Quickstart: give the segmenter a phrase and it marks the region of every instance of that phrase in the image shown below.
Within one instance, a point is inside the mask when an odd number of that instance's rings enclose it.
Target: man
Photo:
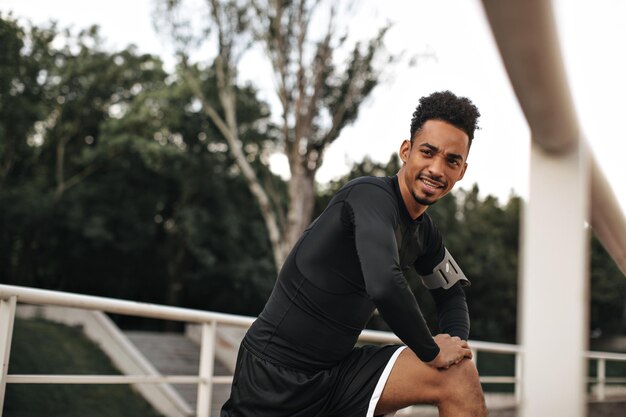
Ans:
[[[469,331],[469,315],[462,286],[470,283],[443,244],[442,237],[426,212],[427,208],[449,192],[466,171],[468,154],[480,114],[470,101],[445,91],[422,98],[413,115],[410,140],[403,141],[399,153],[403,164],[396,176],[385,178],[362,177],[349,182],[335,195],[325,210],[305,231],[284,263],[273,291],[263,311],[246,334],[240,348],[230,399],[222,408],[221,417],[259,416],[284,417],[352,416],[368,417],[390,413],[413,404],[436,404],[441,416],[486,416],[483,394],[467,342]],[[438,311],[441,334],[432,337],[402,271],[414,267],[434,298]],[[353,346],[375,308],[406,346]]]

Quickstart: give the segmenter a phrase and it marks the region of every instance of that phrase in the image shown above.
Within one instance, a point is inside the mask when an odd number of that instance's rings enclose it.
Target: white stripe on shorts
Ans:
[[[389,360],[381,375],[372,395],[366,415],[366,417],[373,417],[375,409],[393,367],[399,355],[407,346],[402,346],[397,349]],[[385,417],[393,417],[396,412],[385,414]]]

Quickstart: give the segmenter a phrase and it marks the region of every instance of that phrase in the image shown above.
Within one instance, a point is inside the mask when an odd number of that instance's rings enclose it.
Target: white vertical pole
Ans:
[[[571,151],[557,155],[547,154],[534,141],[531,146],[529,199],[524,211],[523,226],[521,297],[521,332],[520,337],[524,350],[522,389],[521,417],[551,417],[555,416],[584,417],[586,393],[585,386],[585,363],[583,355],[587,341],[588,299],[588,238],[584,226],[588,208],[589,177],[587,167],[587,154],[584,142],[578,141]],[[560,117],[559,109],[554,109],[553,114],[545,114],[545,117]]]
[[[6,384],[9,362],[13,329],[15,315],[17,296],[13,296],[8,299],[0,299],[0,359],[2,362],[2,367],[0,375],[0,417],[1,417],[4,403]]]
[[[515,404],[519,406],[522,400],[522,390],[523,368],[523,354],[520,352],[516,352],[515,357],[515,368],[514,375],[516,380],[514,388]]]
[[[200,361],[199,368],[199,375],[202,380],[198,385],[197,406],[196,417],[209,417],[210,413],[212,392],[212,382],[213,374],[217,322],[213,321],[212,323],[202,323]]]
[[[603,358],[599,358],[597,364],[597,395],[599,400],[605,400],[606,394],[605,386],[606,382],[606,360]]]

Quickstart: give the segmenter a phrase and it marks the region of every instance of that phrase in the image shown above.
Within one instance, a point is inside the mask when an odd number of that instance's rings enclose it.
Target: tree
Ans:
[[[147,221],[156,226],[154,267],[158,270],[157,275],[164,276],[166,303],[250,314],[257,314],[271,288],[274,273],[266,235],[263,230],[259,213],[255,206],[249,204],[250,194],[241,177],[233,170],[234,162],[225,150],[217,128],[209,124],[195,104],[192,92],[181,77],[172,77],[173,81],[156,90],[147,91],[132,102],[125,116],[108,124],[107,135],[112,140],[121,140],[133,147],[128,152],[141,160],[136,165],[145,167],[152,175],[153,189],[158,183],[164,188],[155,190],[151,205],[145,211],[152,210],[151,215],[137,221]],[[238,104],[238,119],[251,126],[267,117],[267,107],[256,100],[256,91],[250,87],[237,90]],[[201,87],[209,93],[215,75],[209,72]],[[250,144],[259,134],[251,128],[241,136]]]
[[[340,36],[335,23],[336,6],[330,6],[330,18],[326,28],[318,39],[314,40],[312,21],[315,14],[320,11],[320,2],[309,0],[244,1],[230,0],[206,0],[209,25],[195,37],[189,28],[194,26],[190,19],[181,19],[183,4],[182,0],[163,0],[157,15],[168,24],[183,66],[186,80],[202,104],[203,111],[218,129],[228,144],[230,151],[260,208],[266,225],[277,269],[281,266],[287,254],[312,217],[315,201],[315,175],[322,163],[325,150],[339,135],[343,128],[355,120],[360,106],[377,84],[379,74],[374,63],[382,48],[382,41],[387,28],[383,27],[374,38],[364,44],[354,43],[344,65],[338,65],[339,56],[345,50],[347,35]],[[239,60],[247,52],[254,41],[261,41],[269,56],[276,80],[278,100],[280,104],[278,129],[266,131],[263,151],[248,151],[240,135],[245,129],[236,118],[236,89]],[[218,110],[200,87],[203,72],[199,66],[190,64],[190,50],[192,43],[201,44],[203,39],[212,39],[216,52],[212,64],[216,74],[215,88],[222,111]],[[276,148],[285,154],[289,162],[290,174],[287,205],[283,203],[270,184],[259,179],[268,168],[267,153]],[[260,162],[255,168],[250,161],[258,157]]]
[[[391,155],[387,163],[380,163],[374,162],[371,158],[367,156],[360,162],[355,163],[347,174],[326,184],[318,190],[317,195],[314,212],[314,216],[318,216],[326,207],[334,195],[348,182],[353,179],[364,176],[392,176],[396,174],[400,168],[400,160],[398,154]]]
[[[19,176],[23,166],[32,162],[29,144],[25,139],[33,130],[36,122],[43,120],[49,111],[47,99],[48,91],[51,87],[47,75],[52,71],[54,63],[50,45],[56,34],[54,29],[23,28],[10,14],[3,16],[0,12],[0,192],[5,187],[12,174]],[[28,48],[28,55],[22,52]]]
[[[11,19],[0,19],[3,28],[12,27],[13,31],[4,31],[5,35],[13,34],[12,60],[0,64],[0,70],[15,88],[15,94],[2,95],[3,114],[12,118],[0,121],[0,145],[4,150],[4,173],[0,198],[4,236],[3,247],[7,262],[2,262],[5,278],[33,285],[44,282],[49,286],[54,286],[53,282],[65,279],[64,268],[64,221],[71,213],[63,198],[67,192],[103,167],[106,161],[114,159],[116,147],[104,143],[100,146],[99,126],[113,116],[115,108],[122,109],[140,90],[149,86],[156,76],[165,76],[160,69],[160,62],[153,57],[138,55],[131,49],[112,54],[102,51],[96,27],[71,38],[68,32],[62,37],[53,25],[47,28],[23,27]],[[53,48],[53,40],[64,42],[61,48]]]
[[[76,35],[58,32],[53,26],[46,29],[23,27],[11,19],[0,19],[1,42],[15,53],[11,60],[0,61],[0,83],[20,87],[0,96],[0,102],[12,119],[0,116],[0,157],[8,161],[6,149],[13,146],[14,152],[0,190],[0,275],[5,283],[256,315],[271,289],[275,272],[262,219],[230,156],[217,129],[206,120],[187,84],[179,77],[165,72],[158,57],[138,53],[133,47],[113,52],[103,51],[95,27]],[[262,125],[268,114],[267,105],[258,101],[254,88],[237,88],[237,118],[249,128],[240,137],[250,145],[260,136],[255,126]],[[218,98],[211,93],[216,74],[206,70],[202,88],[221,112]]]
[[[471,190],[463,190],[455,195],[458,200],[457,223],[440,222],[448,246],[472,283],[466,292],[472,320],[472,336],[482,340],[514,343],[516,338],[517,289],[519,234],[519,217],[521,202],[520,197],[512,196],[503,205],[493,196],[480,197],[478,185],[474,185]]]
[[[626,281],[615,263],[596,237],[591,238],[591,251],[590,255],[591,271],[591,280],[590,285],[591,295],[590,326],[592,333],[599,338],[607,338],[618,335],[623,335],[626,331],[626,306],[624,302],[626,295]]]

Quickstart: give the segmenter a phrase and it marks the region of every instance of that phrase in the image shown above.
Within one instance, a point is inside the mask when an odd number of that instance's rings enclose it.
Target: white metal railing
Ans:
[[[226,384],[232,381],[231,376],[213,376],[213,369],[216,333],[218,324],[245,327],[249,327],[255,318],[242,316],[136,302],[23,287],[0,285],[0,358],[2,358],[2,371],[0,383],[0,417],[4,398],[5,387],[7,383],[86,384],[131,384],[144,383],[148,384],[167,383],[198,384],[197,417],[209,417],[212,389],[212,384]],[[137,375],[7,375],[13,325],[17,302],[29,304],[79,308],[133,316],[197,323],[201,324],[202,329],[200,362],[198,375],[169,375],[159,376]],[[514,375],[508,376],[481,376],[481,383],[514,385],[516,404],[521,399],[522,365],[523,349],[517,345],[476,341],[470,342],[476,361],[480,352],[515,355]],[[606,399],[606,384],[626,383],[626,378],[610,378],[606,376],[606,361],[626,361],[626,354],[619,354],[603,352],[587,352],[584,357],[598,361],[597,377],[587,380],[595,385],[598,400]],[[366,330],[361,333],[360,341],[370,343],[401,343],[393,333]]]
[[[559,415],[581,417],[585,416],[585,364],[580,358],[584,352],[588,335],[587,327],[589,307],[588,291],[589,239],[583,225],[586,220],[621,271],[626,275],[626,220],[609,185],[589,149],[579,125],[569,88],[550,0],[481,0],[511,83],[531,131],[530,176],[528,201],[524,208],[522,222],[522,244],[520,248],[520,339],[524,349],[524,378],[522,384],[523,397],[520,406],[520,417],[535,417]],[[602,374],[605,364],[599,361],[598,370]],[[606,377],[599,374],[599,384]]]

